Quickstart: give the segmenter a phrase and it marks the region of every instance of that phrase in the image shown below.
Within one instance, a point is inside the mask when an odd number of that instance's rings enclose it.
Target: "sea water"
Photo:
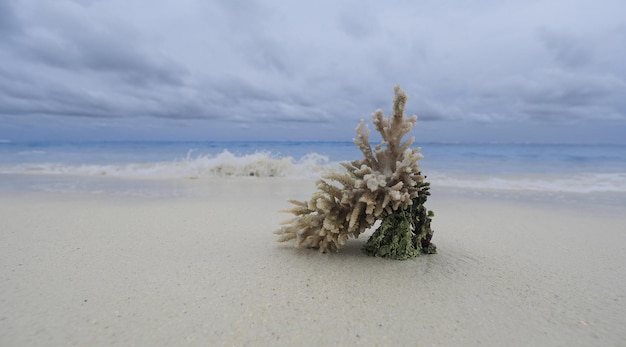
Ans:
[[[183,141],[69,142],[24,142],[0,141],[0,179],[11,177],[105,177],[166,179],[241,176],[256,177],[317,178],[328,172],[344,170],[338,163],[363,158],[359,150],[352,142],[219,142],[209,141],[187,142]],[[423,172],[434,187],[581,193],[626,193],[626,145],[545,144],[459,143],[421,143],[421,152],[424,156],[420,163]]]

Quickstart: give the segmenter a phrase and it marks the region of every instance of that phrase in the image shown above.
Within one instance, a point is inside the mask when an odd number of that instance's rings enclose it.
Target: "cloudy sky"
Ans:
[[[487,0],[389,1],[187,0],[165,1],[141,0],[0,0],[0,139],[147,140],[350,140],[360,118],[368,119],[377,108],[389,113],[394,85],[399,83],[410,97],[406,113],[418,114],[417,138],[424,141],[626,142],[626,2],[622,0]]]

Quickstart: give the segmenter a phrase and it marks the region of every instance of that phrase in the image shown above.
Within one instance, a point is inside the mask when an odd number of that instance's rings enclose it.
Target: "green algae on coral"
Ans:
[[[430,224],[434,213],[427,210],[423,204],[426,200],[428,194],[428,184],[425,182],[425,188],[422,195],[413,200],[413,205],[406,209],[399,209],[387,214],[383,217],[380,225],[367,241],[366,245],[362,248],[363,252],[370,256],[389,258],[399,260],[404,260],[416,257],[422,253],[427,254],[436,254],[436,246],[430,242],[433,234]]]
[[[362,249],[367,255],[378,257],[385,257],[400,260],[404,260],[419,256],[419,250],[415,247],[411,225],[410,217],[406,211],[395,211],[384,216],[380,225],[368,240],[366,244]]]
[[[295,240],[296,247],[318,248],[320,252],[337,251],[352,237],[356,238],[380,220],[380,225],[363,249],[368,255],[398,259],[409,259],[423,253],[432,254],[437,249],[430,242],[433,234],[430,223],[434,214],[423,206],[429,193],[429,185],[422,174],[418,161],[422,158],[419,147],[411,148],[415,138],[403,139],[404,135],[410,133],[417,120],[417,116],[405,117],[404,111],[408,96],[396,85],[392,116],[385,117],[380,109],[372,115],[372,122],[384,141],[372,148],[369,141],[370,130],[362,119],[356,130],[358,137],[352,140],[363,154],[363,159],[342,163],[346,171],[342,173],[335,172],[324,175],[317,183],[318,189],[308,201],[289,200],[295,207],[285,211],[295,216],[275,232],[281,242]]]

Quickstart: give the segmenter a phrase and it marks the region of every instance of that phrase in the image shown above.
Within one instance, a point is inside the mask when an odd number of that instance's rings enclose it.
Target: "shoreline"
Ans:
[[[289,215],[277,212],[288,207],[287,199],[307,199],[315,188],[313,180],[226,178],[168,182],[158,194],[126,195],[84,192],[24,192],[20,194],[0,194],[0,242],[6,249],[0,256],[0,344],[8,346],[75,345],[285,345],[512,345],[612,345],[625,343],[626,279],[623,226],[624,220],[619,206],[586,203],[577,199],[563,201],[545,196],[433,189],[426,206],[435,212],[433,226],[439,254],[403,261],[367,257],[359,250],[370,234],[351,240],[338,253],[326,254],[277,243],[273,232]],[[149,185],[133,189],[144,193],[155,187]]]
[[[278,191],[290,190],[299,195],[286,197],[290,199],[308,199],[315,189],[316,177],[297,178],[293,177],[250,177],[242,176],[159,178],[80,175],[22,174],[0,174],[0,196],[15,196],[56,194],[60,197],[67,196],[138,198],[146,197],[155,198],[181,198],[202,199],[211,194],[211,187],[220,187],[219,192],[239,194],[250,187],[270,184]],[[580,192],[549,190],[544,191],[513,188],[490,188],[482,186],[470,187],[440,185],[428,179],[431,183],[431,200],[441,196],[459,197],[539,203],[543,204],[568,206],[575,209],[577,204],[599,212],[606,208],[611,211],[626,206],[626,195],[619,191],[604,191]],[[239,189],[237,185],[248,186]]]

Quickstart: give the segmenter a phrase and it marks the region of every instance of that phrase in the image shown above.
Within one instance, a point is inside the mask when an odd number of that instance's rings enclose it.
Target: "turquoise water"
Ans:
[[[0,142],[0,175],[66,175],[153,178],[162,178],[226,176],[299,177],[317,177],[327,171],[340,170],[339,162],[359,159],[363,156],[352,142],[162,142]],[[528,190],[546,190],[580,192],[626,192],[626,145],[529,144],[482,144],[422,143],[423,158],[420,162],[423,171],[433,183],[444,186]]]

